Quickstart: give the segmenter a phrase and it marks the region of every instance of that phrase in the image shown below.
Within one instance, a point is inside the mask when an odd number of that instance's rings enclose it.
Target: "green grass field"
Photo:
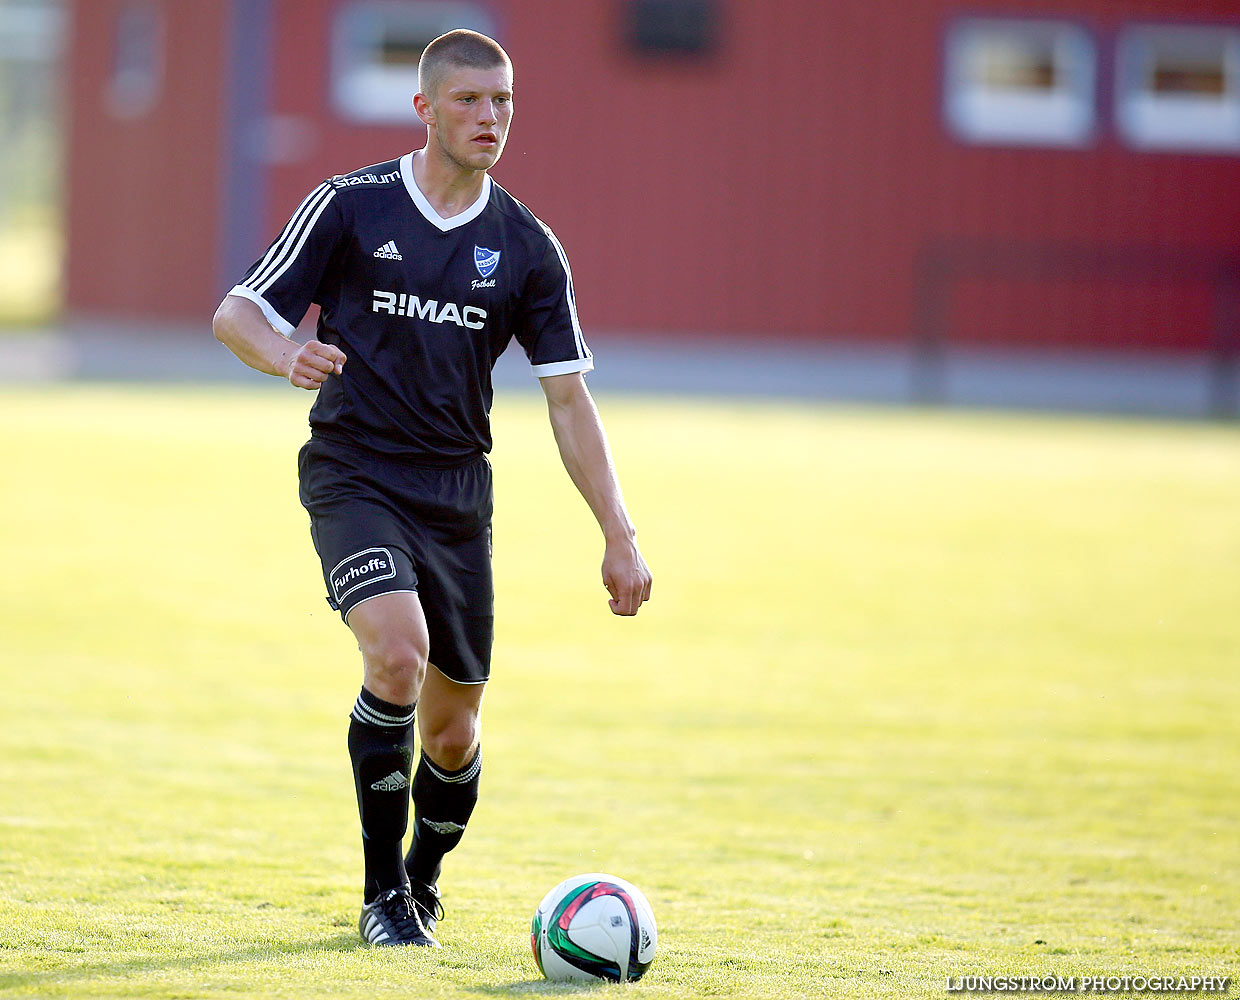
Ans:
[[[442,952],[365,949],[356,937],[361,855],[344,733],[360,677],[355,645],[326,605],[294,479],[308,397],[267,383],[247,391],[63,387],[0,392],[0,552],[0,995],[7,997],[498,997],[563,995],[940,998],[954,975],[1240,974],[1240,427],[1201,424],[606,398],[600,401],[655,582],[653,602],[633,621],[612,618],[598,576],[598,532],[557,461],[540,400],[516,395],[496,402],[497,668],[485,708],[483,796],[464,844],[448,862]],[[543,891],[565,876],[607,870],[643,886],[660,921],[660,954],[645,981],[625,988],[546,985],[528,955],[528,920]]]

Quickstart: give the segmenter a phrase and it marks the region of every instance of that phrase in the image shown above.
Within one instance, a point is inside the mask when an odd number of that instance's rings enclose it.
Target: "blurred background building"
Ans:
[[[59,308],[63,216],[61,212],[64,156],[62,64],[64,29],[63,12],[56,3],[0,1],[0,323],[36,323],[48,320]]]
[[[53,260],[56,308],[73,321],[205,323],[220,296],[262,250],[306,192],[324,177],[398,155],[423,141],[410,101],[423,44],[449,27],[470,26],[497,36],[516,63],[517,119],[496,177],[556,230],[572,258],[585,323],[638,342],[698,335],[703,353],[714,340],[853,346],[901,353],[917,361],[908,392],[928,401],[946,394],[946,359],[961,350],[1165,359],[1207,359],[1210,409],[1234,412],[1240,313],[1240,12],[1234,0],[460,0],[0,0],[0,71],[6,180],[0,203],[6,251]],[[56,234],[41,246],[10,238],[52,220]]]

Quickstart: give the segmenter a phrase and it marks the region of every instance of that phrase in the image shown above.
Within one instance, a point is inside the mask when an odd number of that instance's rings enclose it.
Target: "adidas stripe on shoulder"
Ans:
[[[290,219],[282,232],[250,275],[240,285],[262,297],[298,256],[315,224],[335,195],[335,190],[327,182],[320,184],[306,197]]]

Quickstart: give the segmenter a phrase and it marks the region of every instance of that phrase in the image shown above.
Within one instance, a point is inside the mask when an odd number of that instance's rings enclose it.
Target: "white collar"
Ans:
[[[408,193],[415,206],[428,221],[443,233],[461,227],[479,216],[489,202],[492,183],[489,174],[485,174],[480,194],[476,201],[464,210],[451,218],[445,219],[436,212],[416,182],[413,170],[413,153],[409,152],[400,158],[401,175]]]

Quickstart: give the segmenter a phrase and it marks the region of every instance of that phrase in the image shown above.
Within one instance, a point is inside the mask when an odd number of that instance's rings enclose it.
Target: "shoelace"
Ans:
[[[380,899],[380,907],[381,911],[392,920],[398,932],[403,933],[416,927],[420,930],[420,922],[413,901],[407,888],[403,887],[398,887],[391,890]]]
[[[415,902],[432,918],[437,921],[443,921],[445,914],[444,908],[436,891],[431,886],[423,884],[419,886],[411,886],[411,893]]]

